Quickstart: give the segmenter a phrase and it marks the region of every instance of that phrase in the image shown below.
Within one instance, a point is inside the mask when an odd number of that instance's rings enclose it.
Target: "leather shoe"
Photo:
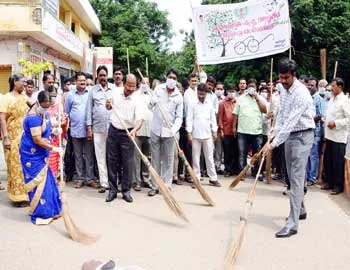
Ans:
[[[127,193],[123,193],[122,198],[127,202],[132,203],[133,202],[133,198],[131,197],[130,192],[125,192]]]
[[[154,196],[159,193],[159,190],[153,189],[152,189],[148,192],[148,196],[152,197],[153,196]]]
[[[333,195],[337,195],[343,192],[339,189],[338,188],[334,188],[331,192],[330,194]]]
[[[112,191],[110,191],[105,201],[108,202],[110,202],[117,198],[117,193]]]
[[[278,238],[286,238],[291,236],[297,234],[297,230],[290,229],[286,227],[283,227],[280,231],[275,234],[275,237]]]
[[[135,184],[133,187],[134,190],[138,192],[141,191],[141,185],[139,184]]]

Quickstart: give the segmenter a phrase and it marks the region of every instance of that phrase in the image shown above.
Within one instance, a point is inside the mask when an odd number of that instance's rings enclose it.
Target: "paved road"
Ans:
[[[73,242],[67,236],[61,219],[48,226],[34,226],[30,222],[25,209],[16,209],[9,206],[5,192],[0,192],[0,269],[13,270],[39,270],[43,269],[58,270],[80,269],[83,262],[92,259],[108,260],[112,258],[118,261],[121,266],[137,265],[149,270],[223,270],[224,257],[231,239],[235,238],[239,220],[252,180],[248,179],[232,192],[227,189],[228,180],[222,178],[225,188],[205,187],[218,205],[214,208],[206,206],[197,192],[188,186],[174,187],[173,192],[191,220],[191,224],[186,224],[170,213],[160,195],[152,198],[147,197],[146,190],[139,193],[133,193],[135,202],[130,205],[120,199],[108,204],[104,202],[104,196],[89,187],[78,191],[69,186],[67,188],[71,214],[77,224],[87,231],[101,234],[100,240],[94,245],[86,246]],[[284,223],[284,219],[288,211],[288,198],[281,195],[282,185],[276,182],[271,185],[259,183],[255,203],[252,210],[241,252],[235,269],[240,270],[254,269],[285,270],[306,269],[311,270],[350,269],[350,202],[341,197],[332,200],[327,194],[314,187],[307,195],[308,220],[301,222],[299,234],[289,239],[275,239],[274,234]]]

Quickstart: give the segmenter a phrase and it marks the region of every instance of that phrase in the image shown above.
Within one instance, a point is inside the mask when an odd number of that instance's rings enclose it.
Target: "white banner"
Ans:
[[[108,78],[113,78],[113,47],[96,47],[95,46],[94,51],[96,62],[96,71],[99,66],[104,65],[107,67],[108,71]]]
[[[291,31],[288,2],[287,0],[262,0],[260,1],[249,1],[235,4],[213,5],[205,5],[197,7],[193,7],[193,20],[196,44],[198,63],[203,65],[225,63],[257,58],[284,52],[290,48],[291,40]]]

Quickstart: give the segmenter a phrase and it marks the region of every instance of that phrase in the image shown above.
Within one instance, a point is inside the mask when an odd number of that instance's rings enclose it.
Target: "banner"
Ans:
[[[94,51],[96,62],[96,71],[99,66],[104,65],[107,67],[108,71],[108,78],[113,78],[113,47],[96,47],[95,46]]]
[[[213,5],[205,5],[197,7],[193,7],[193,19],[197,56],[199,64],[203,65],[225,63],[258,58],[283,52],[289,49],[291,45],[291,27],[290,23],[288,1],[286,0],[263,0],[259,1],[249,1],[235,4]]]

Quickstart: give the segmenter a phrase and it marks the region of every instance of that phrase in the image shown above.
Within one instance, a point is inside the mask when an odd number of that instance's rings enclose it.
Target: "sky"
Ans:
[[[183,45],[184,34],[180,34],[180,30],[184,30],[188,32],[193,29],[192,24],[189,20],[192,16],[191,2],[193,6],[197,6],[201,4],[201,0],[149,0],[157,3],[159,10],[166,11],[168,12],[168,19],[172,24],[172,28],[174,33],[174,37],[172,39],[172,45],[169,50],[176,51],[180,51]]]

